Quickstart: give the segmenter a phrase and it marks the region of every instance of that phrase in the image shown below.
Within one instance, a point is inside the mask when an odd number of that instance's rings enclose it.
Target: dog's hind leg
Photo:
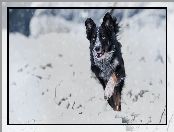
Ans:
[[[124,80],[123,80],[118,84],[120,85],[117,85],[114,89],[113,99],[114,101],[114,108],[112,108],[116,111],[121,111],[121,92],[124,85]]]
[[[114,108],[112,108],[116,111],[121,111],[121,93],[119,92],[114,92],[113,98],[114,102]]]
[[[115,93],[114,91],[114,93],[108,100],[108,104],[112,107],[114,111],[121,111],[121,94],[118,92]]]

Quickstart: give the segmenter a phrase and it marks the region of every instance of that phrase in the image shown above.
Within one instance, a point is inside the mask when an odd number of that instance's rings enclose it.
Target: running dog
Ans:
[[[124,85],[125,77],[125,73],[124,62],[122,56],[121,49],[121,45],[117,38],[119,30],[119,26],[117,22],[116,18],[112,17],[110,13],[108,11],[104,16],[102,24],[98,27],[96,25],[92,19],[91,18],[87,18],[85,22],[87,39],[88,39],[90,43],[89,50],[90,48],[90,53],[91,69],[99,81],[102,85],[104,89],[104,97],[108,102],[111,107],[116,111],[121,111],[121,92]]]

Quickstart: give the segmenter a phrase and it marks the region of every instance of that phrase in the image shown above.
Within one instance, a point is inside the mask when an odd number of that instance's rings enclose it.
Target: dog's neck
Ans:
[[[111,53],[109,57],[108,55],[108,57],[101,60],[98,60],[98,59],[94,57],[94,62],[96,66],[100,68],[101,71],[100,76],[101,77],[105,80],[107,80],[108,82],[108,80],[113,72],[114,72],[114,70],[118,64],[118,60],[116,58],[113,60],[112,61],[113,57],[113,52],[112,55]]]

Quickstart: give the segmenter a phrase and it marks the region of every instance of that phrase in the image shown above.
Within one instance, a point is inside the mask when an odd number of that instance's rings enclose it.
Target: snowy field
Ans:
[[[122,50],[125,63],[127,77],[125,86],[122,95],[122,112],[114,112],[106,103],[103,98],[103,91],[101,86],[94,78],[90,71],[88,43],[85,36],[85,32],[83,23],[79,24],[75,23],[66,23],[62,26],[67,30],[60,30],[64,28],[56,28],[47,29],[47,27],[41,28],[45,23],[37,24],[37,18],[32,20],[31,28],[32,35],[28,38],[20,34],[10,34],[10,76],[9,80],[10,100],[10,123],[30,123],[34,124],[45,123],[110,123],[116,124],[119,123],[123,124],[142,123],[152,123],[161,124],[166,122],[165,95],[165,85],[167,82],[167,125],[147,125],[143,126],[139,125],[133,125],[129,126],[121,125],[117,126],[113,125],[105,126],[70,126],[51,126],[45,125],[41,126],[25,125],[6,125],[7,116],[6,87],[6,30],[2,32],[2,52],[3,57],[2,60],[3,76],[2,80],[3,86],[2,93],[3,104],[2,126],[2,130],[6,132],[45,132],[59,130],[63,132],[72,131],[82,131],[86,132],[91,131],[107,131],[111,132],[116,131],[123,132],[127,131],[140,132],[173,132],[174,128],[173,86],[174,86],[173,78],[174,74],[173,68],[174,56],[173,50],[174,18],[174,3],[117,3],[117,6],[168,6],[167,24],[168,26],[167,33],[168,47],[167,60],[165,55],[165,21],[159,19],[162,12],[148,11],[144,11],[130,19],[126,17],[126,11],[124,17],[120,23],[122,27],[119,38],[122,44]],[[32,6],[112,6],[112,2],[108,3],[102,3],[98,5],[98,3],[80,3],[76,4],[68,3],[32,3]],[[168,71],[168,79],[165,83],[165,64],[166,60]],[[48,25],[54,27],[54,20]],[[49,18],[50,21],[55,18]],[[44,20],[43,16],[40,20]],[[63,20],[59,21],[64,23]]]
[[[119,36],[119,39],[122,44],[122,51],[125,64],[127,78],[122,93],[122,111],[120,112],[113,111],[104,99],[104,95],[103,89],[90,70],[89,51],[89,43],[86,37],[84,23],[71,23],[59,18],[43,16],[39,17],[35,16],[32,19],[30,27],[32,34],[28,38],[18,33],[10,34],[9,39],[9,115],[10,123],[37,124],[104,124],[166,124],[166,36],[166,25],[165,14],[165,10],[143,10],[143,11],[134,16],[129,19],[125,15],[120,23],[121,29]],[[129,10],[125,10],[125,12],[129,12]],[[57,23],[58,26],[54,27]]]

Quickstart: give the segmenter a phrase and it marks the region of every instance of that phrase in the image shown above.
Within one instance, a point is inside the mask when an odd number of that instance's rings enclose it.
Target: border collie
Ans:
[[[96,76],[99,81],[102,85],[104,89],[104,97],[108,102],[111,107],[116,111],[121,111],[121,92],[124,85],[125,73],[124,62],[122,56],[121,50],[121,46],[120,42],[118,42],[117,38],[119,30],[119,27],[116,18],[112,17],[110,13],[108,12],[107,12],[104,17],[102,23],[100,27],[97,27],[93,20],[91,18],[87,18],[85,22],[87,39],[88,39],[90,43],[89,50],[90,48],[90,53],[91,69],[92,71]]]

